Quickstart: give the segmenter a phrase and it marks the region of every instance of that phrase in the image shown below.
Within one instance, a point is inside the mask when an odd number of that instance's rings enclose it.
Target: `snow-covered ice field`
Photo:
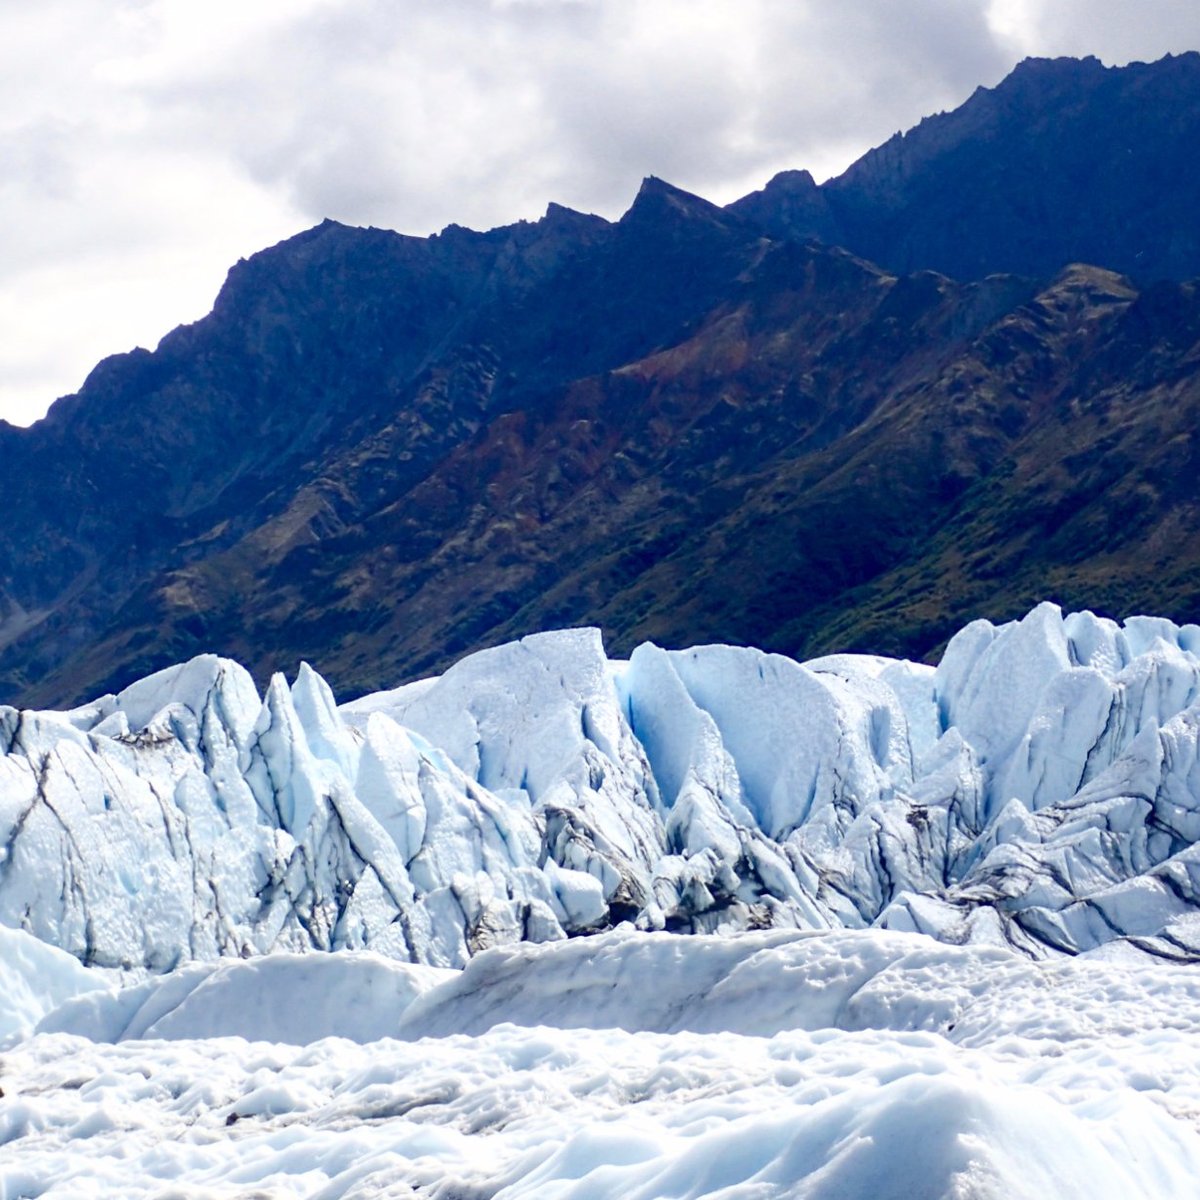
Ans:
[[[799,1197],[886,1200],[1191,1197],[1200,1182],[1200,976],[1188,968],[1082,959],[1034,963],[1004,948],[949,948],[922,935],[867,931],[809,934],[777,931],[692,939],[619,930],[593,939],[488,950],[461,972],[434,972],[359,954],[291,956],[222,964],[189,989],[165,979],[123,995],[107,990],[72,1000],[45,1020],[50,1031],[14,1041],[0,1058],[0,1196],[14,1197],[536,1197],[540,1200]],[[316,1006],[342,972],[336,1011],[294,1017]],[[294,1044],[333,1025],[346,1035]]]

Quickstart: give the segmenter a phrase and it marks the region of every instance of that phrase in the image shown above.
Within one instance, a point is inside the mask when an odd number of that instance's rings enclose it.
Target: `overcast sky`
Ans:
[[[207,313],[230,264],[328,217],[424,235],[454,222],[480,228],[541,215],[550,199],[615,219],[648,173],[723,203],[760,186],[779,169],[806,166],[819,180],[839,172],[865,150],[930,113],[957,106],[980,84],[994,86],[1025,55],[1094,54],[1112,65],[1200,47],[1199,0],[104,0],[0,0],[0,416],[22,424],[37,418],[56,396],[76,390],[99,358],[140,345],[152,348],[171,327]]]

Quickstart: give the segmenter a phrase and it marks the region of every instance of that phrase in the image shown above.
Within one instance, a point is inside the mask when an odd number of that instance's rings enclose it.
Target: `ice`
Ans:
[[[564,927],[582,930],[602,922],[607,914],[603,887],[600,882],[591,875],[559,866],[552,860],[548,860],[545,869],[556,912]]]
[[[843,682],[837,675],[819,675],[784,657],[741,648],[716,646],[670,653],[670,662],[692,701],[711,717],[738,772],[745,802],[760,830],[777,839],[813,819],[824,824],[833,809],[853,808],[890,790],[887,770],[906,768],[906,743],[902,712],[873,681],[860,680],[858,688]],[[636,711],[637,694],[634,686],[631,699]]]
[[[392,839],[401,858],[407,864],[412,862],[424,844],[428,823],[428,814],[420,785],[422,748],[383,713],[373,713],[366,723],[355,783],[358,797]]]
[[[46,1022],[43,1031],[8,1048],[0,1065],[0,1195],[197,1196],[502,1198],[784,1200],[791,1197],[998,1200],[1047,1196],[1107,1200],[1190,1196],[1200,1175],[1200,981],[1190,969],[1078,959],[1039,963],[1000,947],[950,947],[921,936],[868,931],[680,937],[627,930],[548,946],[503,947],[481,952],[462,973],[407,967],[367,955],[277,956],[244,963],[197,964],[124,994],[72,1001]],[[103,1010],[120,1019],[92,1033],[125,1037],[116,1043],[62,1031]]]
[[[650,643],[637,648],[618,679],[618,688],[633,730],[648,756],[664,809],[676,805],[687,787],[697,787],[727,811],[730,818],[748,826],[756,820],[747,807],[735,763],[726,749],[716,722],[689,694],[669,654]]]
[[[184,1040],[223,1037],[303,1045],[329,1037],[341,1037],[363,1044],[396,1034],[401,1014],[419,995],[456,975],[453,971],[397,962],[369,952],[344,952],[326,955],[273,954],[251,960],[198,963],[120,991],[96,991],[59,1005],[39,1023],[38,1032],[76,1034],[100,1043],[139,1039]]]
[[[131,730],[144,731],[165,713],[177,707],[190,713],[200,723],[213,713],[239,745],[245,744],[259,706],[257,691],[248,672],[237,663],[211,655],[203,655],[184,663],[158,672],[130,686],[115,697],[114,710],[124,713]]]
[[[109,982],[101,973],[86,969],[73,957],[25,932],[0,926],[0,1043],[14,1036],[28,1034],[47,1013],[73,997],[95,991],[108,990]]]
[[[589,874],[600,883],[606,905],[637,913],[650,894],[654,865],[664,850],[664,829],[655,812],[657,790],[648,764],[624,717],[597,630],[586,629],[537,635],[466,658],[434,682],[389,693],[384,704],[376,697],[345,706],[346,719],[362,728],[373,714],[386,714],[444,752],[454,768],[475,782],[478,796],[492,795],[525,823],[536,808],[546,855],[560,867]]]
[[[488,946],[559,939],[621,925],[685,933],[879,926],[1014,948],[1034,957],[1087,952],[1125,938],[1137,953],[1200,960],[1200,944],[1187,923],[1200,883],[1193,847],[1200,841],[1200,630],[1149,617],[1116,622],[1043,604],[1007,626],[976,621],[953,637],[938,668],[867,655],[832,655],[804,664],[746,647],[637,648],[625,663],[609,662],[596,629],[547,632],[467,657],[442,675],[339,706],[326,682],[306,665],[291,684],[278,675],[260,699],[243,667],[207,654],[67,713],[0,713],[0,924],[25,930],[81,960],[138,978],[189,962],[281,951],[371,949],[415,963],[458,968]]]
[[[391,693],[386,706],[371,698],[349,704],[343,710],[349,718],[381,711],[445,751],[459,768],[489,790],[523,790],[535,801],[565,777],[574,774],[581,750],[589,742],[615,763],[620,739],[620,721],[598,629],[581,629],[533,636],[468,657],[431,684]]]
[[[1000,947],[956,947],[939,944],[924,936],[886,931],[773,931],[735,936],[678,938],[665,933],[645,934],[626,929],[589,939],[539,947],[525,945],[495,949],[472,960],[465,970],[419,999],[405,1013],[399,1028],[405,1038],[438,1037],[459,1033],[480,1034],[504,1022],[561,1028],[619,1027],[630,1031],[732,1033],[769,1037],[788,1030],[876,1030],[950,1032],[969,1010],[989,1007],[992,995],[1021,996],[1031,990],[1042,995],[1048,968]],[[1200,999],[1200,980],[1184,990]]]

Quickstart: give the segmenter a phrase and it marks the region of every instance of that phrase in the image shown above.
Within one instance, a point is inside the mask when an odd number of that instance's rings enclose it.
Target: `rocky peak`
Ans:
[[[654,176],[648,176],[643,181],[631,207],[623,216],[620,223],[626,227],[673,222],[697,220],[723,224],[722,210],[712,203]]]
[[[965,280],[1000,271],[1047,277],[1072,260],[1100,264],[1147,282],[1162,278],[1185,279],[1200,273],[1200,235],[1193,215],[1200,210],[1200,166],[1193,149],[1200,144],[1200,54],[1108,69],[1096,59],[1029,59],[993,89],[980,89],[957,110],[929,118],[866,155],[820,189],[835,219],[827,236],[870,259],[900,272],[929,267]],[[760,204],[759,220],[769,221],[771,206]]]
[[[836,222],[823,193],[808,170],[791,170],[777,173],[763,189],[750,194],[727,206],[727,211],[758,225],[772,233],[795,238],[818,238],[829,243],[837,243]]]

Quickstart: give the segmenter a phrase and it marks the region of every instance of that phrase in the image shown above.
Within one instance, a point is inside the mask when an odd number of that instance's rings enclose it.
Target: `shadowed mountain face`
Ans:
[[[964,280],[1004,271],[1046,278],[1071,261],[1098,263],[1144,282],[1200,276],[1200,54],[1192,52],[1153,63],[1106,69],[1097,59],[1028,59],[994,89],[981,88],[956,111],[928,118],[864,156],[839,177],[819,187],[805,171],[787,171],[730,208],[777,235],[810,236],[845,247],[896,272],[934,269]]]
[[[1134,281],[1105,268],[1129,265],[1132,242],[1093,240],[1095,266],[1069,266],[1076,244],[1065,233],[1028,276],[987,274],[1013,228],[1050,246],[1053,224],[979,200],[958,281],[924,269],[901,275],[798,235],[836,236],[851,209],[904,232],[903,245],[878,232],[877,257],[947,266],[907,209],[997,194],[988,180],[1019,147],[1042,183],[1044,207],[1083,236],[1088,220],[1070,221],[1075,159],[1052,152],[1091,119],[1117,129],[1114,105],[1176,88],[1173,108],[1125,107],[1158,131],[1137,139],[1139,151],[1176,144],[1177,175],[1158,179],[1159,234],[1125,216],[1154,275],[1180,275],[1198,227],[1173,215],[1186,198],[1200,57],[1111,72],[1093,63],[1027,63],[1002,85],[880,149],[821,190],[797,175],[723,210],[652,178],[617,224],[552,206],[543,219],[481,234],[453,227],[428,240],[326,223],[234,267],[210,317],[145,350],[101,362],[80,392],[27,432],[0,424],[0,464],[9,512],[0,533],[0,701],[65,704],[205,649],[244,659],[262,673],[309,657],[344,694],[376,688],[440,668],[465,651],[555,625],[599,623],[616,654],[647,638],[674,645],[719,639],[808,654],[847,647],[925,656],[969,616],[1009,617],[1043,596],[1119,614],[1140,608],[1190,620],[1200,606],[1197,429],[1200,405],[1200,297],[1193,283]],[[1096,196],[1089,211],[1116,212],[1119,198]]]

